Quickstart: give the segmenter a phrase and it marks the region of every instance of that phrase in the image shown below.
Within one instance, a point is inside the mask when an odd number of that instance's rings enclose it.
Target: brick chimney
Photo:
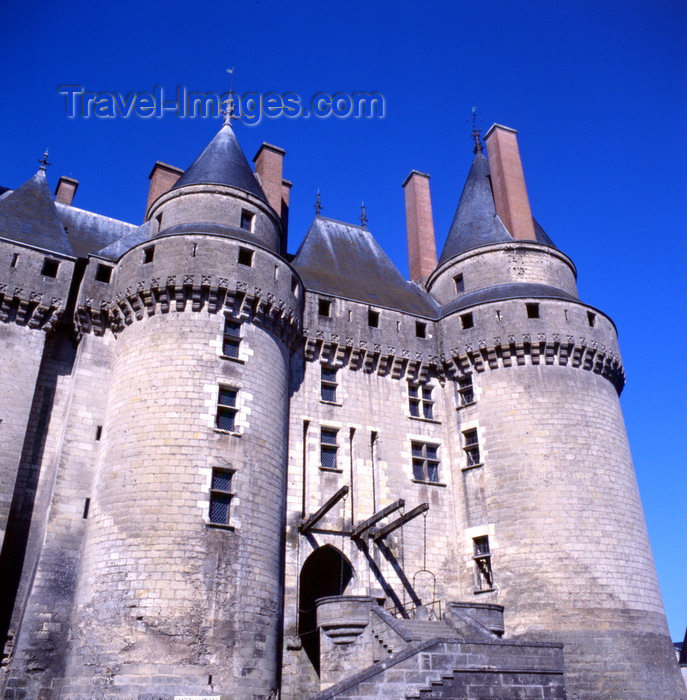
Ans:
[[[496,212],[504,225],[513,238],[519,240],[536,240],[531,211],[516,137],[517,131],[505,126],[494,124],[485,135]]]
[[[268,202],[278,215],[281,213],[282,192],[283,180],[283,159],[285,154],[284,150],[280,148],[263,142],[253,160],[255,164],[255,169]]]
[[[283,162],[285,151],[278,147],[267,143],[263,143],[254,157],[255,169],[268,202],[281,219],[284,238],[283,244],[285,243],[288,226],[288,214],[291,183],[283,178]]]
[[[62,203],[68,205],[72,205],[75,194],[79,184],[78,180],[65,176],[60,176],[55,192],[56,198],[56,202]]]
[[[418,283],[424,283],[436,267],[437,263],[436,248],[428,174],[413,170],[408,176],[402,185],[404,189],[410,275],[411,280]]]
[[[184,172],[182,169],[158,161],[155,164],[149,176],[150,183],[148,197],[146,205],[146,214],[151,205],[159,196],[173,187]]]

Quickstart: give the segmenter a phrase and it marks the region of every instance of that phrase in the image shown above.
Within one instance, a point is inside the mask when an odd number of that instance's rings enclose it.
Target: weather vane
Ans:
[[[481,140],[481,129],[477,125],[478,121],[481,122],[482,120],[477,114],[476,109],[477,109],[474,105],[472,108],[472,136],[474,143],[473,152],[476,154],[483,151],[483,146]]]
[[[320,191],[318,190],[316,194],[316,198],[314,206],[316,214],[316,216],[319,216],[323,208],[321,204],[321,200]]]
[[[225,101],[226,108],[221,112],[224,116],[224,125],[232,126],[231,125],[232,120],[236,120],[240,117],[234,114],[235,103],[233,87],[234,79],[234,67],[225,70],[231,75],[230,89],[227,98]]]
[[[47,147],[41,159],[37,160],[40,164],[40,170],[45,170],[47,166],[52,164],[48,161],[49,152]]]
[[[367,228],[366,226],[368,219],[366,215],[366,209],[363,201],[361,204],[361,213],[360,217],[361,227],[363,228]]]

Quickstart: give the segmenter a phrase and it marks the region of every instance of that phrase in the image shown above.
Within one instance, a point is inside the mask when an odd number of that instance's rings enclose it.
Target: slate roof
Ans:
[[[514,241],[496,213],[491,185],[489,163],[483,153],[478,152],[474,159],[460,198],[459,203],[442,252],[439,260],[439,264],[470,250],[486,245]],[[554,247],[553,243],[537,222],[533,219],[537,242]]]
[[[72,249],[75,255],[79,257],[84,257],[107,246],[138,228],[138,226],[87,211],[61,203],[55,203],[58,216],[63,224]]]
[[[576,297],[556,287],[550,285],[531,283],[508,283],[510,284],[495,285],[467,293],[451,301],[441,309],[442,316],[473,306],[488,302],[503,301],[512,299],[533,298],[543,298],[558,299],[568,301],[579,301]]]
[[[197,184],[212,184],[227,185],[241,189],[254,195],[266,202],[266,197],[243,153],[231,126],[224,125],[204,150],[188,168],[171,189],[178,189],[185,186]]]
[[[323,217],[316,216],[292,263],[308,290],[339,296],[374,305],[396,309],[427,317],[436,318],[438,306],[430,296],[413,283],[406,281],[367,229]]]
[[[0,198],[0,235],[5,238],[67,256],[74,257],[74,253],[57,210],[43,169],[39,169],[35,175],[15,190],[5,192]]]
[[[96,255],[113,260],[118,260],[122,255],[135,246],[146,241],[150,241],[150,223],[149,221],[138,227],[135,227],[123,236],[100,250],[94,251]]]

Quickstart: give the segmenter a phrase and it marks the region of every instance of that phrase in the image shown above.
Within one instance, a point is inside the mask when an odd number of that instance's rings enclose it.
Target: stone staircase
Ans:
[[[473,641],[453,639],[433,639],[410,643],[404,650],[345,679],[312,697],[311,700],[458,700],[480,700],[487,697],[497,697],[501,700],[565,700],[562,645],[496,641]],[[494,695],[494,688],[498,688],[498,695]]]

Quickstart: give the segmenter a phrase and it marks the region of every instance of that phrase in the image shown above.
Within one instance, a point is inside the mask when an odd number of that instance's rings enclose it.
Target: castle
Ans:
[[[62,176],[53,199],[44,167],[16,190],[0,189],[0,370],[2,470],[0,474],[2,698],[82,700],[444,698],[672,700],[686,696],[672,651],[619,403],[625,379],[614,324],[603,312],[578,300],[575,266],[532,218],[514,129],[496,125],[475,142],[474,159],[443,250],[437,260],[428,175],[413,170],[404,183],[411,280],[405,280],[366,228],[316,215],[297,253],[287,253],[289,183],[283,179],[284,150],[264,143],[250,168],[229,119],[186,171],[158,162],[153,169],[144,224],[127,224],[73,206],[77,181]]]

